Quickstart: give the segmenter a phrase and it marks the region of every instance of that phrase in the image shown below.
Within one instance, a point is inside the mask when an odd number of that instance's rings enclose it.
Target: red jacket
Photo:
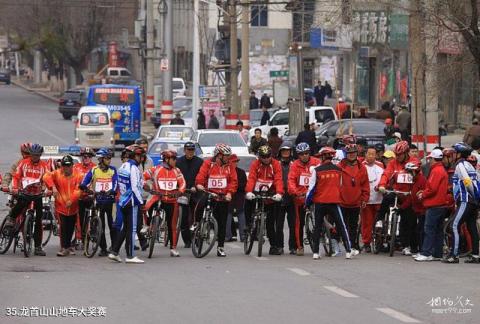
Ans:
[[[311,156],[307,163],[303,163],[300,159],[295,160],[292,164],[289,171],[288,176],[288,193],[294,197],[297,204],[301,204],[304,203],[304,198],[299,196],[306,195],[308,190],[309,182],[311,175],[311,168],[318,166],[322,162],[317,158]]]
[[[408,183],[398,183],[401,182],[408,182],[408,174],[405,170],[405,166],[410,160],[408,157],[402,164],[395,159],[391,160],[388,164],[382,176],[378,187],[392,188],[398,191],[409,191],[412,185]]]
[[[42,191],[42,179],[45,174],[50,171],[50,167],[46,162],[41,160],[37,163],[33,163],[29,157],[20,161],[15,172],[13,176],[12,183],[12,189],[18,190],[21,189],[25,189],[26,186],[29,186],[27,192],[33,195],[40,194]]]
[[[145,181],[152,180],[154,190],[163,194],[172,194],[181,193],[185,192],[186,183],[182,173],[178,168],[167,167],[161,164],[151,168],[144,172],[143,175]],[[152,205],[159,200],[166,203],[176,203],[178,198],[154,195],[148,202],[146,206],[146,210],[149,210]]]
[[[449,202],[448,187],[448,174],[443,165],[442,162],[435,162],[432,166],[430,172],[426,185],[425,189],[422,194],[423,204],[426,208],[447,206]]]
[[[233,195],[237,190],[238,185],[236,169],[232,167],[230,163],[224,165],[218,160],[217,162],[215,158],[213,158],[205,161],[200,169],[195,181],[195,184],[204,186],[209,191],[219,194],[225,194],[230,193],[233,197]]]
[[[419,216],[424,215],[426,210],[424,205],[422,201],[417,198],[417,193],[424,190],[426,185],[426,179],[423,173],[418,173],[414,179],[414,183],[409,185],[409,189],[406,191],[410,191],[410,195],[406,196],[399,196],[400,200],[402,201],[400,205],[400,209],[406,209],[411,207],[415,213]]]
[[[250,168],[246,187],[244,192],[256,192],[260,191],[260,186],[265,185],[269,186],[271,192],[283,195],[284,193],[282,177],[282,168],[280,163],[278,160],[272,159],[271,164],[266,165],[262,163],[258,158],[252,163]]]
[[[331,163],[324,163],[321,165],[316,167],[312,173],[311,181],[307,195],[307,204],[310,204],[310,202],[322,204],[339,204],[341,201],[340,194],[341,178],[342,170],[337,166],[330,162]]]
[[[85,176],[92,168],[96,166],[97,165],[93,162],[88,163],[90,164],[85,165],[81,162],[77,163],[76,163],[73,168],[77,171],[83,176]]]
[[[339,166],[342,170],[342,180],[340,193],[341,201],[340,206],[350,208],[360,207],[362,203],[367,203],[370,195],[370,190],[368,174],[366,167],[359,161],[354,165],[350,165],[346,159],[343,159],[339,164]]]

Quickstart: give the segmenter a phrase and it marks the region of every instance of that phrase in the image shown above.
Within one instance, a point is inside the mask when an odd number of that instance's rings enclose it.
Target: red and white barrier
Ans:
[[[164,100],[163,102],[162,100],[161,111],[161,124],[164,125],[169,125],[171,120],[173,119],[173,102],[168,100]]]
[[[423,157],[430,153],[435,147],[439,146],[439,135],[429,135],[425,136],[421,135],[412,135],[412,144],[416,145],[418,148],[420,157]],[[426,144],[427,152],[424,152],[424,143],[426,140]]]
[[[148,121],[153,113],[154,107],[154,96],[147,96],[146,99],[146,115]]]
[[[236,129],[236,123],[237,123],[239,119],[239,115],[237,114],[229,114],[227,115],[226,116],[226,129]]]

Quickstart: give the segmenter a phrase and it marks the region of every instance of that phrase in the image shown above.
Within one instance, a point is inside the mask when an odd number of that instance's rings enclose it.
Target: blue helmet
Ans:
[[[470,155],[473,150],[473,148],[469,145],[463,142],[460,142],[453,145],[453,149],[458,153],[462,153],[462,155]]]
[[[29,151],[30,155],[42,155],[44,151],[44,149],[42,145],[38,144],[32,144],[30,147]]]
[[[96,153],[96,157],[99,158],[103,158],[108,157],[106,158],[111,158],[112,154],[111,150],[107,148],[100,148]]]
[[[301,143],[299,143],[296,147],[296,153],[310,152],[310,147],[307,143],[303,142]]]

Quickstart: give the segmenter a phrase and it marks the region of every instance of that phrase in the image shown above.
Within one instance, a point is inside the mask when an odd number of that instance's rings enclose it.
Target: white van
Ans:
[[[75,143],[81,146],[87,146],[96,149],[104,147],[110,147],[114,152],[114,129],[109,109],[103,106],[84,106],[79,111],[78,116],[75,120],[76,124],[75,131]]]
[[[172,81],[172,86],[173,98],[175,98],[181,96],[185,96],[186,94],[186,85],[183,79],[181,78],[173,78]]]

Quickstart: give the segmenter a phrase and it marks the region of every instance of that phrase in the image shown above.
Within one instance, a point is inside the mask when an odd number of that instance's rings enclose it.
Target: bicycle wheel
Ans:
[[[88,218],[88,222],[85,235],[84,248],[84,253],[88,258],[92,258],[96,253],[98,249],[100,243],[102,232],[102,224],[100,218],[96,215],[91,216],[93,217]]]
[[[395,211],[392,216],[392,221],[390,225],[391,230],[390,233],[390,239],[389,254],[391,258],[394,255],[396,239],[397,235],[396,233],[398,224],[398,215]]]
[[[51,237],[54,230],[55,225],[54,218],[51,212],[49,211],[44,211],[44,216],[42,220],[43,236],[44,239],[42,243],[42,247],[45,247],[49,241]]]
[[[33,249],[34,233],[33,229],[34,221],[34,216],[32,212],[28,212],[25,216],[23,232],[23,248],[24,256],[26,257],[30,257]]]
[[[256,231],[257,231],[255,222],[253,222],[252,227],[252,228],[246,231],[245,230],[244,247],[244,252],[247,256],[248,255],[251,253],[255,239],[255,235]]]
[[[258,257],[261,257],[262,256],[262,252],[264,241],[265,222],[266,214],[264,213],[260,213],[258,221],[257,235],[258,241],[258,249],[257,253]]]
[[[157,233],[159,229],[160,216],[156,215],[157,216],[153,216],[150,226],[149,233],[149,251],[148,258],[151,258],[153,254],[155,242],[157,238]]]
[[[372,237],[371,246],[372,252],[373,254],[377,254],[380,252],[383,242],[382,238],[383,236],[382,231],[383,233],[383,227],[381,228],[374,227],[372,231]]]
[[[305,221],[305,235],[309,246],[313,254],[313,245],[314,247],[313,238],[314,227],[315,225],[313,216],[311,212],[307,212],[306,214]]]
[[[5,228],[6,218],[4,218],[0,226],[0,254],[4,254],[7,252],[11,245],[13,241],[13,235],[9,234],[15,229],[12,227],[9,229]]]
[[[205,221],[201,221],[199,225],[195,231],[194,231],[192,243],[192,251],[194,256],[198,258],[202,258],[208,254],[211,250],[215,244],[217,238],[218,230],[218,225],[216,221],[212,216]]]
[[[325,256],[331,257],[333,254],[333,246],[331,234],[330,229],[327,228],[324,223],[323,230],[323,234],[324,238],[322,244],[325,252]]]

